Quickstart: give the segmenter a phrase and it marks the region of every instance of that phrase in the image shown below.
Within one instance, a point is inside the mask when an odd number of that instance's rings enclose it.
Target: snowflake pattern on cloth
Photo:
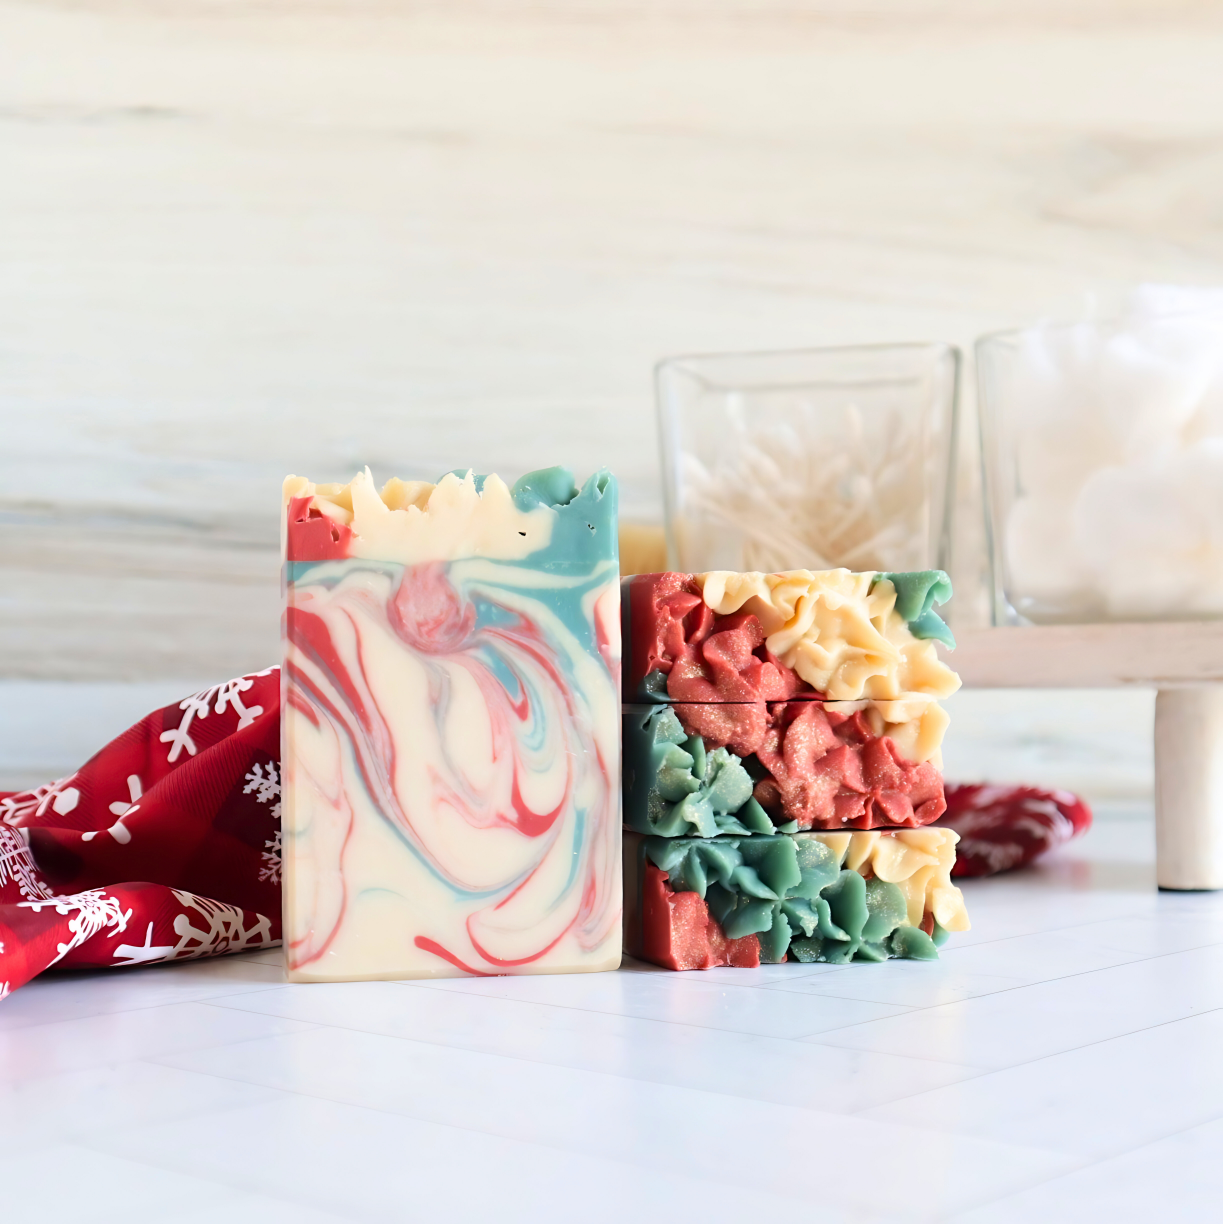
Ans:
[[[66,816],[75,809],[80,799],[80,791],[71,785],[76,775],[71,776],[38,787],[30,791],[0,795],[0,822],[14,826],[22,824],[28,820],[42,818],[49,808],[56,816]]]
[[[151,714],[110,743],[71,776],[27,792],[0,795],[0,998],[50,966],[132,966],[276,945],[280,936],[280,855],[279,668],[271,668],[212,687]]]
[[[170,743],[167,760],[172,764],[176,762],[184,748],[193,757],[199,749],[189,732],[195,718],[207,718],[211,712],[220,715],[228,709],[239,715],[237,730],[241,730],[250,725],[265,709],[260,705],[245,706],[242,695],[250,692],[258,679],[279,671],[277,667],[249,676],[239,677],[201,691],[183,700],[178,707],[185,713],[178,725],[162,732],[159,738],[161,743]]]
[[[182,908],[170,925],[178,940],[172,944],[154,943],[157,922],[150,920],[147,925],[144,942],[139,945],[122,944],[113,949],[116,963],[128,966],[197,958],[272,946],[270,919],[260,915],[251,916],[239,908],[177,890],[169,890]],[[197,928],[193,913],[202,916],[204,929]]]
[[[9,901],[17,903],[50,899],[54,894],[40,876],[26,841],[16,831],[0,826],[0,904]]]
[[[1078,796],[1065,790],[1050,791],[1031,787],[962,784],[946,786],[947,811],[938,823],[953,828],[960,836],[952,876],[961,878],[986,876],[1023,867],[1044,853],[1088,831],[1093,820],[1089,806]]]
[[[262,857],[264,865],[260,869],[260,879],[279,884],[281,880],[282,854],[281,805],[280,801],[281,787],[277,762],[271,761],[265,767],[257,763],[246,776],[245,793],[254,792],[258,803],[264,804],[276,799],[271,811],[277,822],[277,827],[273,839],[266,841]]]
[[[67,942],[56,942],[56,954],[46,967],[50,968],[105,928],[115,927],[117,933],[125,930],[134,910],[124,910],[120,899],[101,890],[87,890],[71,896],[52,897],[42,900],[18,902],[19,907],[30,909],[34,915],[40,915],[45,908],[51,908],[58,916],[67,918],[66,926]]]
[[[262,854],[264,865],[260,870],[260,879],[269,881],[277,884],[281,883],[282,861],[282,829],[277,829],[273,839],[265,843],[265,849]]]

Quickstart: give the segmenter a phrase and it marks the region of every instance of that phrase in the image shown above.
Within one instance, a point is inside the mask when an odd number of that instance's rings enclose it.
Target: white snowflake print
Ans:
[[[173,889],[175,897],[187,908],[193,909],[204,917],[208,926],[206,932],[193,927],[188,915],[182,914],[174,919],[174,929],[179,938],[174,954],[175,960],[275,946],[280,942],[271,938],[271,922],[266,916],[256,914],[254,924],[248,929],[243,926],[243,912],[241,908]]]
[[[247,707],[241,697],[253,687],[255,678],[269,675],[278,668],[274,667],[258,673],[229,680],[223,684],[212,686],[195,694],[181,702],[179,706],[185,713],[179,727],[161,732],[160,741],[171,745],[167,758],[170,763],[177,761],[184,747],[190,756],[196,755],[197,747],[190,734],[191,723],[197,718],[206,718],[210,713],[223,714],[228,707],[239,715],[238,731],[250,725],[264,712],[262,705]]]
[[[273,799],[277,800],[272,809],[273,816],[279,820],[281,813],[279,798],[281,794],[281,781],[277,762],[269,760],[264,773],[264,767],[257,762],[245,776],[246,785],[243,792],[248,794],[254,792],[258,803],[265,804]]]
[[[7,981],[0,982],[0,1001],[8,997],[11,992]]]
[[[124,825],[122,817],[106,830],[101,831],[108,833],[119,845],[128,845],[132,839],[132,832]],[[90,830],[81,834],[81,840],[85,842],[93,841],[99,834],[99,830]],[[126,807],[124,815],[129,816],[140,810],[137,803]],[[112,810],[117,805],[111,804]]]
[[[152,945],[152,938],[155,924],[150,921],[147,925],[144,944],[138,945],[121,944],[116,947],[113,954],[118,967],[129,967],[133,965],[152,963],[172,959],[175,945]]]
[[[15,826],[31,818],[42,818],[49,807],[58,815],[66,815],[77,807],[81,795],[77,788],[69,785],[76,778],[74,774],[62,779],[0,799],[0,822]]]
[[[43,906],[52,905],[60,915],[67,915],[76,910],[76,916],[67,923],[70,936],[68,943],[57,943],[57,954],[48,964],[48,968],[103,929],[113,926],[117,928],[111,935],[125,931],[133,912],[130,908],[125,912],[116,898],[108,896],[100,888],[66,896],[55,896],[40,900],[20,902],[19,906],[30,909],[35,913],[40,913]]]
[[[109,810],[113,815],[121,817],[134,807],[142,797],[143,793],[142,786],[142,780],[139,775],[133,774],[128,776],[126,780],[129,792],[129,798],[128,802],[120,801],[114,801],[109,804]]]
[[[39,876],[34,859],[26,841],[20,833],[0,824],[0,887],[11,881],[15,882],[23,899],[32,901],[45,900],[54,895]]]
[[[266,768],[257,762],[246,775],[244,793],[254,793],[257,802],[263,805],[275,799],[271,813],[278,823],[281,818],[281,781],[278,766],[275,761],[269,761]],[[279,827],[272,840],[265,842],[265,849],[262,853],[263,864],[259,872],[259,880],[277,884],[281,883],[282,857],[282,835]]]
[[[132,833],[123,822],[123,817],[135,814],[140,808],[139,801],[142,797],[142,781],[138,775],[132,774],[126,778],[130,802],[116,801],[109,803],[109,811],[120,818],[110,828],[103,831],[109,833],[119,845],[128,845],[132,839]],[[99,835],[99,830],[91,830],[81,834],[82,841],[87,842],[91,841]]]
[[[265,842],[265,849],[262,853],[263,865],[259,870],[259,881],[268,881],[274,884],[280,884],[282,868],[282,832],[278,828],[273,839]]]
[[[113,951],[117,965],[124,966],[181,960],[275,946],[279,941],[271,939],[271,920],[261,915],[255,915],[255,923],[249,928],[244,927],[242,908],[172,889],[174,896],[183,907],[203,915],[205,930],[193,926],[190,914],[178,914],[173,921],[173,929],[178,938],[174,945],[152,945],[154,924],[149,922],[142,945],[121,944]]]

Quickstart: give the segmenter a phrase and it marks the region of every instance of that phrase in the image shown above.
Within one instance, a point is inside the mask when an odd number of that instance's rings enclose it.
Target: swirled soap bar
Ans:
[[[285,573],[283,762],[284,936],[289,979],[308,981],[609,970],[620,964],[622,933],[619,779],[620,640],[615,481],[603,470],[579,488],[564,468],[529,473],[510,488],[496,477],[454,472],[434,484],[393,480],[378,491],[367,469],[347,485],[318,485],[294,476],[285,481],[283,531]]]
[[[877,961],[898,957],[932,960],[949,932],[970,929],[961,892],[949,880],[958,835],[948,828],[914,830],[702,838],[645,837],[626,831],[624,854],[626,881],[626,952],[675,971],[725,965],[744,968],[790,960],[839,964],[854,960]]]

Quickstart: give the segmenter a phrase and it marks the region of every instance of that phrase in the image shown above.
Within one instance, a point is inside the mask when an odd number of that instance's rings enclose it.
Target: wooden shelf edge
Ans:
[[[1195,621],[956,629],[957,649],[943,655],[961,677],[966,688],[1066,688],[1133,687],[1178,688],[1223,682],[1223,621]]]

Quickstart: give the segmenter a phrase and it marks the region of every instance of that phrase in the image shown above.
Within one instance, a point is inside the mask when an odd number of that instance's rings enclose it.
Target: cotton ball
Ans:
[[[1202,352],[1177,353],[1175,345],[1161,344],[1159,334],[1146,329],[1136,333],[1121,333],[1104,344],[1098,372],[1101,425],[1115,441],[1110,450],[1119,451],[1126,461],[1142,461],[1154,451],[1176,446],[1176,436],[1193,415],[1210,378],[1210,361]]]
[[[1078,550],[1086,558],[1109,617],[1121,619],[1147,619],[1173,616],[1223,614],[1223,438],[1206,439],[1183,451],[1154,458],[1149,463],[1103,469],[1088,479],[1073,511],[1073,534]]]
[[[1027,615],[1040,615],[1039,604],[1059,606],[1092,601],[1090,575],[1069,528],[1073,502],[1066,498],[1050,496],[1028,496],[1017,499],[1008,518],[1006,531],[1007,587],[1018,610]]]
[[[1085,327],[1035,329],[1023,336],[1009,397],[1019,409],[1015,423],[1016,464],[1024,492],[1061,499],[1075,491],[1093,468],[1103,463],[1124,462],[1124,450],[1101,402],[1100,370],[1102,345],[1096,329]]]
[[[1196,403],[1192,418],[1184,422],[1183,432],[1187,442],[1223,432],[1223,289],[1159,285],[1146,285],[1132,291],[1128,304],[1128,325],[1155,352],[1167,361],[1192,369],[1197,380]]]

